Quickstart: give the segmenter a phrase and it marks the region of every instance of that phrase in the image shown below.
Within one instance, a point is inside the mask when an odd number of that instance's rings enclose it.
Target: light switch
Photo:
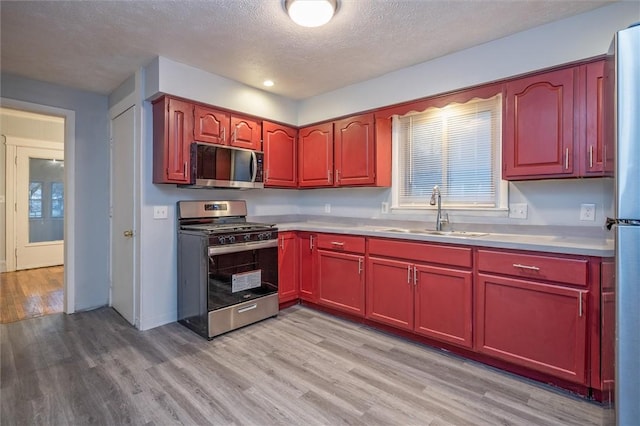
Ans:
[[[153,209],[153,218],[156,219],[167,219],[168,217],[168,206],[154,206]]]
[[[528,205],[525,203],[514,203],[509,205],[509,218],[523,219],[527,219],[528,211]]]

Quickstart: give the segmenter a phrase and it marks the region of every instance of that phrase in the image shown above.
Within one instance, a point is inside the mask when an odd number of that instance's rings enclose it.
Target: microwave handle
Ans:
[[[258,168],[257,161],[257,156],[255,151],[251,151],[252,157],[252,175],[251,182],[255,182],[257,177],[257,166]]]

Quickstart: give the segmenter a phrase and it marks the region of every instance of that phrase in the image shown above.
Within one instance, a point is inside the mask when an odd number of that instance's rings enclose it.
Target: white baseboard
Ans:
[[[7,271],[6,266],[6,260],[0,260],[0,273],[6,272]]]

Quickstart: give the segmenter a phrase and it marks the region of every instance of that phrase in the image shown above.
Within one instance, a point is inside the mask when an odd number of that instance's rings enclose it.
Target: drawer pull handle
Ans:
[[[340,242],[334,241],[330,243],[333,245],[337,245],[335,246],[343,247],[345,243],[344,242]]]
[[[407,283],[411,284],[411,265],[408,265],[407,268]]]
[[[531,266],[519,264],[513,264],[513,267],[521,269],[536,271],[539,271],[540,269],[540,268],[535,266]]]
[[[237,313],[243,313],[257,308],[257,304],[252,304],[254,305],[249,305],[249,306],[238,309]]]
[[[418,284],[418,280],[417,267],[414,266],[413,268],[414,276],[414,285],[416,285]]]
[[[568,170],[569,168],[569,148],[566,148],[565,155],[565,169]]]

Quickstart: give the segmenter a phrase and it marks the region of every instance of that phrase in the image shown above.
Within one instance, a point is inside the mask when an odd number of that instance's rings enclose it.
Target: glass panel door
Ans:
[[[29,157],[29,243],[63,240],[64,231],[63,227],[64,221],[64,186],[63,182],[64,166],[64,160],[34,158]]]

